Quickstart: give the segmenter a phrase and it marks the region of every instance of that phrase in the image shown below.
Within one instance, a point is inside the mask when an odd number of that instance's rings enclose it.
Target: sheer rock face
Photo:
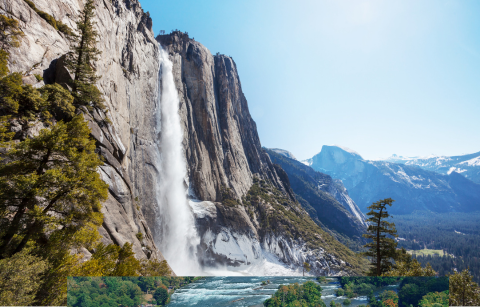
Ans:
[[[261,147],[255,123],[250,115],[246,99],[243,93],[236,66],[232,58],[218,54],[213,56],[208,49],[183,33],[177,31],[167,35],[160,35],[156,38],[168,53],[173,64],[173,72],[180,101],[180,112],[184,133],[184,145],[188,168],[188,181],[191,197],[197,199],[189,202],[195,215],[197,228],[201,241],[198,251],[200,262],[206,266],[226,265],[233,269],[238,268],[248,270],[253,266],[261,269],[252,274],[266,274],[270,272],[261,272],[263,265],[256,266],[268,257],[273,258],[294,270],[302,266],[304,261],[310,261],[314,274],[348,274],[352,266],[320,246],[309,247],[304,237],[298,233],[292,237],[284,230],[295,225],[293,220],[280,222],[273,217],[273,226],[265,222],[265,216],[282,214],[269,203],[261,201],[254,206],[247,206],[244,198],[256,180],[267,183],[281,193],[285,199],[289,199],[288,204],[284,203],[285,209],[294,212],[301,219],[309,219],[308,214],[297,204],[286,173],[281,167],[272,163],[269,156]],[[232,204],[231,199],[236,199],[238,204]],[[225,193],[225,188],[230,189],[230,193]],[[226,200],[225,194],[230,194]]]
[[[151,231],[154,224],[156,203],[155,187],[157,178],[156,160],[158,155],[155,130],[156,120],[158,69],[158,45],[151,30],[152,22],[149,16],[143,12],[137,0],[121,1],[116,0],[110,1],[95,0],[97,29],[99,34],[98,47],[102,53],[95,65],[97,75],[101,77],[97,84],[105,99],[112,125],[105,124],[105,114],[97,110],[91,112],[83,111],[97,143],[97,149],[105,159],[105,164],[99,171],[103,180],[109,184],[109,197],[103,205],[104,222],[100,230],[104,242],[122,245],[126,242],[131,242],[138,258],[155,257],[163,261],[163,257],[155,246],[153,238],[155,233]],[[0,2],[0,12],[18,19],[21,28],[25,35],[19,48],[11,49],[10,71],[28,72],[23,82],[39,86],[50,83],[68,84],[69,74],[63,65],[61,57],[69,52],[70,40],[62,33],[56,30],[43,19],[22,0],[10,0]],[[37,9],[46,12],[75,30],[75,20],[83,6],[83,0],[34,0]],[[41,74],[45,80],[37,83],[34,74]],[[144,238],[141,242],[137,239],[136,233],[142,233]]]
[[[184,145],[189,168],[188,172],[191,189],[199,199],[211,201],[220,201],[222,197],[221,192],[223,187],[231,188],[237,198],[242,198],[252,185],[254,173],[262,179],[270,179],[277,188],[286,191],[269,158],[262,150],[255,123],[249,113],[247,102],[243,94],[235,63],[232,58],[222,55],[212,56],[209,50],[198,42],[188,38],[188,35],[180,32],[175,32],[169,35],[161,35],[156,38],[168,51],[174,66],[174,76],[180,99],[180,111],[184,132]]]
[[[174,65],[174,75],[180,99],[180,112],[184,133],[184,145],[188,168],[188,182],[191,194],[196,198],[210,204],[206,213],[197,214],[197,223],[202,240],[205,263],[214,257],[218,263],[240,265],[264,260],[264,251],[296,269],[308,259],[316,273],[343,274],[350,265],[321,247],[307,248],[303,237],[294,240],[286,234],[277,235],[261,222],[275,209],[267,202],[261,204],[253,215],[243,206],[229,207],[224,204],[225,191],[238,201],[249,191],[255,179],[267,182],[294,203],[293,195],[286,176],[278,166],[273,165],[268,155],[262,150],[254,121],[250,116],[246,100],[242,92],[236,66],[231,58],[221,55],[213,56],[204,46],[178,32],[156,38],[168,49]],[[105,159],[105,165],[98,169],[102,179],[109,184],[109,197],[103,205],[104,222],[100,230],[105,243],[113,242],[120,245],[131,241],[138,258],[153,257],[164,258],[154,245],[158,220],[157,199],[159,147],[157,143],[158,107],[158,44],[151,31],[152,20],[142,11],[138,0],[118,1],[95,0],[99,38],[97,47],[103,52],[95,65],[99,79],[97,85],[104,95],[112,124],[106,124],[104,112],[83,110],[93,136],[97,141],[97,150]],[[39,86],[55,82],[68,86],[71,75],[63,65],[62,56],[69,52],[70,40],[46,22],[22,0],[0,2],[0,12],[16,18],[25,34],[20,48],[13,50],[9,66],[12,71],[28,71],[24,82]],[[79,0],[35,0],[36,6],[75,30],[75,21],[83,2]],[[308,214],[295,205],[286,209],[296,211],[297,216],[308,218]],[[228,250],[238,246],[238,255],[230,255]],[[34,74],[41,74],[45,80],[37,83]],[[136,236],[140,231],[145,239],[140,242]],[[207,207],[199,204],[200,212]]]

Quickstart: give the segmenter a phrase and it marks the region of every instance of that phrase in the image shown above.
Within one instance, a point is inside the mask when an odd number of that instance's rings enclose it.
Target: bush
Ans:
[[[155,299],[157,304],[161,306],[164,306],[166,303],[168,299],[168,291],[164,286],[158,288],[153,295],[154,299]]]
[[[335,293],[336,293],[336,296],[343,296],[345,293],[343,289],[342,288],[338,288],[340,289],[337,289]]]
[[[346,298],[348,299],[346,299],[341,303],[344,305],[350,305],[351,303],[350,299]]]
[[[34,11],[48,23],[57,30],[67,35],[73,35],[73,31],[66,25],[59,21],[58,21],[52,16],[47,13],[40,10],[36,8],[35,4],[32,1],[28,0],[24,0]]]
[[[75,114],[75,108],[73,104],[74,99],[70,92],[58,84],[54,84],[46,85],[41,88],[40,91],[42,95],[46,102],[46,110],[51,113],[58,120],[70,120]]]

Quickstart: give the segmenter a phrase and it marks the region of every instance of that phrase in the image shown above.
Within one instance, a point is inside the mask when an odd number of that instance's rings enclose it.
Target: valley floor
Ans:
[[[424,266],[427,262],[442,276],[451,273],[455,270],[460,271],[468,268],[473,275],[476,282],[480,282],[480,225],[478,222],[480,219],[480,212],[460,213],[461,212],[449,213],[435,213],[423,211],[418,211],[408,215],[394,215],[392,220],[395,224],[398,232],[399,237],[405,239],[399,241],[398,247],[404,247],[412,253]]]

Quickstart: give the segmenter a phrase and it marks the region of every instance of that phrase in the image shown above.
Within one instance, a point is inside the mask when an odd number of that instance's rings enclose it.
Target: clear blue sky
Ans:
[[[394,153],[403,156],[444,155],[455,155],[480,151],[480,0],[455,1],[435,0],[427,1],[411,0],[393,1],[353,0],[349,1],[333,0],[314,1],[248,0],[237,1],[227,0],[174,0],[140,0],[143,8],[151,13],[154,31],[180,29],[203,44],[214,54],[218,52],[232,56],[236,62],[243,88],[263,146],[282,148],[290,151],[300,159],[309,158],[319,152],[322,146],[336,144],[351,148],[367,159],[387,157]]]

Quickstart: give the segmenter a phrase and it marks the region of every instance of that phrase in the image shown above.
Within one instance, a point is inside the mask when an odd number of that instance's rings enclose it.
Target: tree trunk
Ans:
[[[380,230],[381,216],[383,209],[382,207],[380,210],[378,221],[377,224],[377,243],[376,241],[377,247],[377,276],[380,276],[381,274],[381,262],[380,243]]]

